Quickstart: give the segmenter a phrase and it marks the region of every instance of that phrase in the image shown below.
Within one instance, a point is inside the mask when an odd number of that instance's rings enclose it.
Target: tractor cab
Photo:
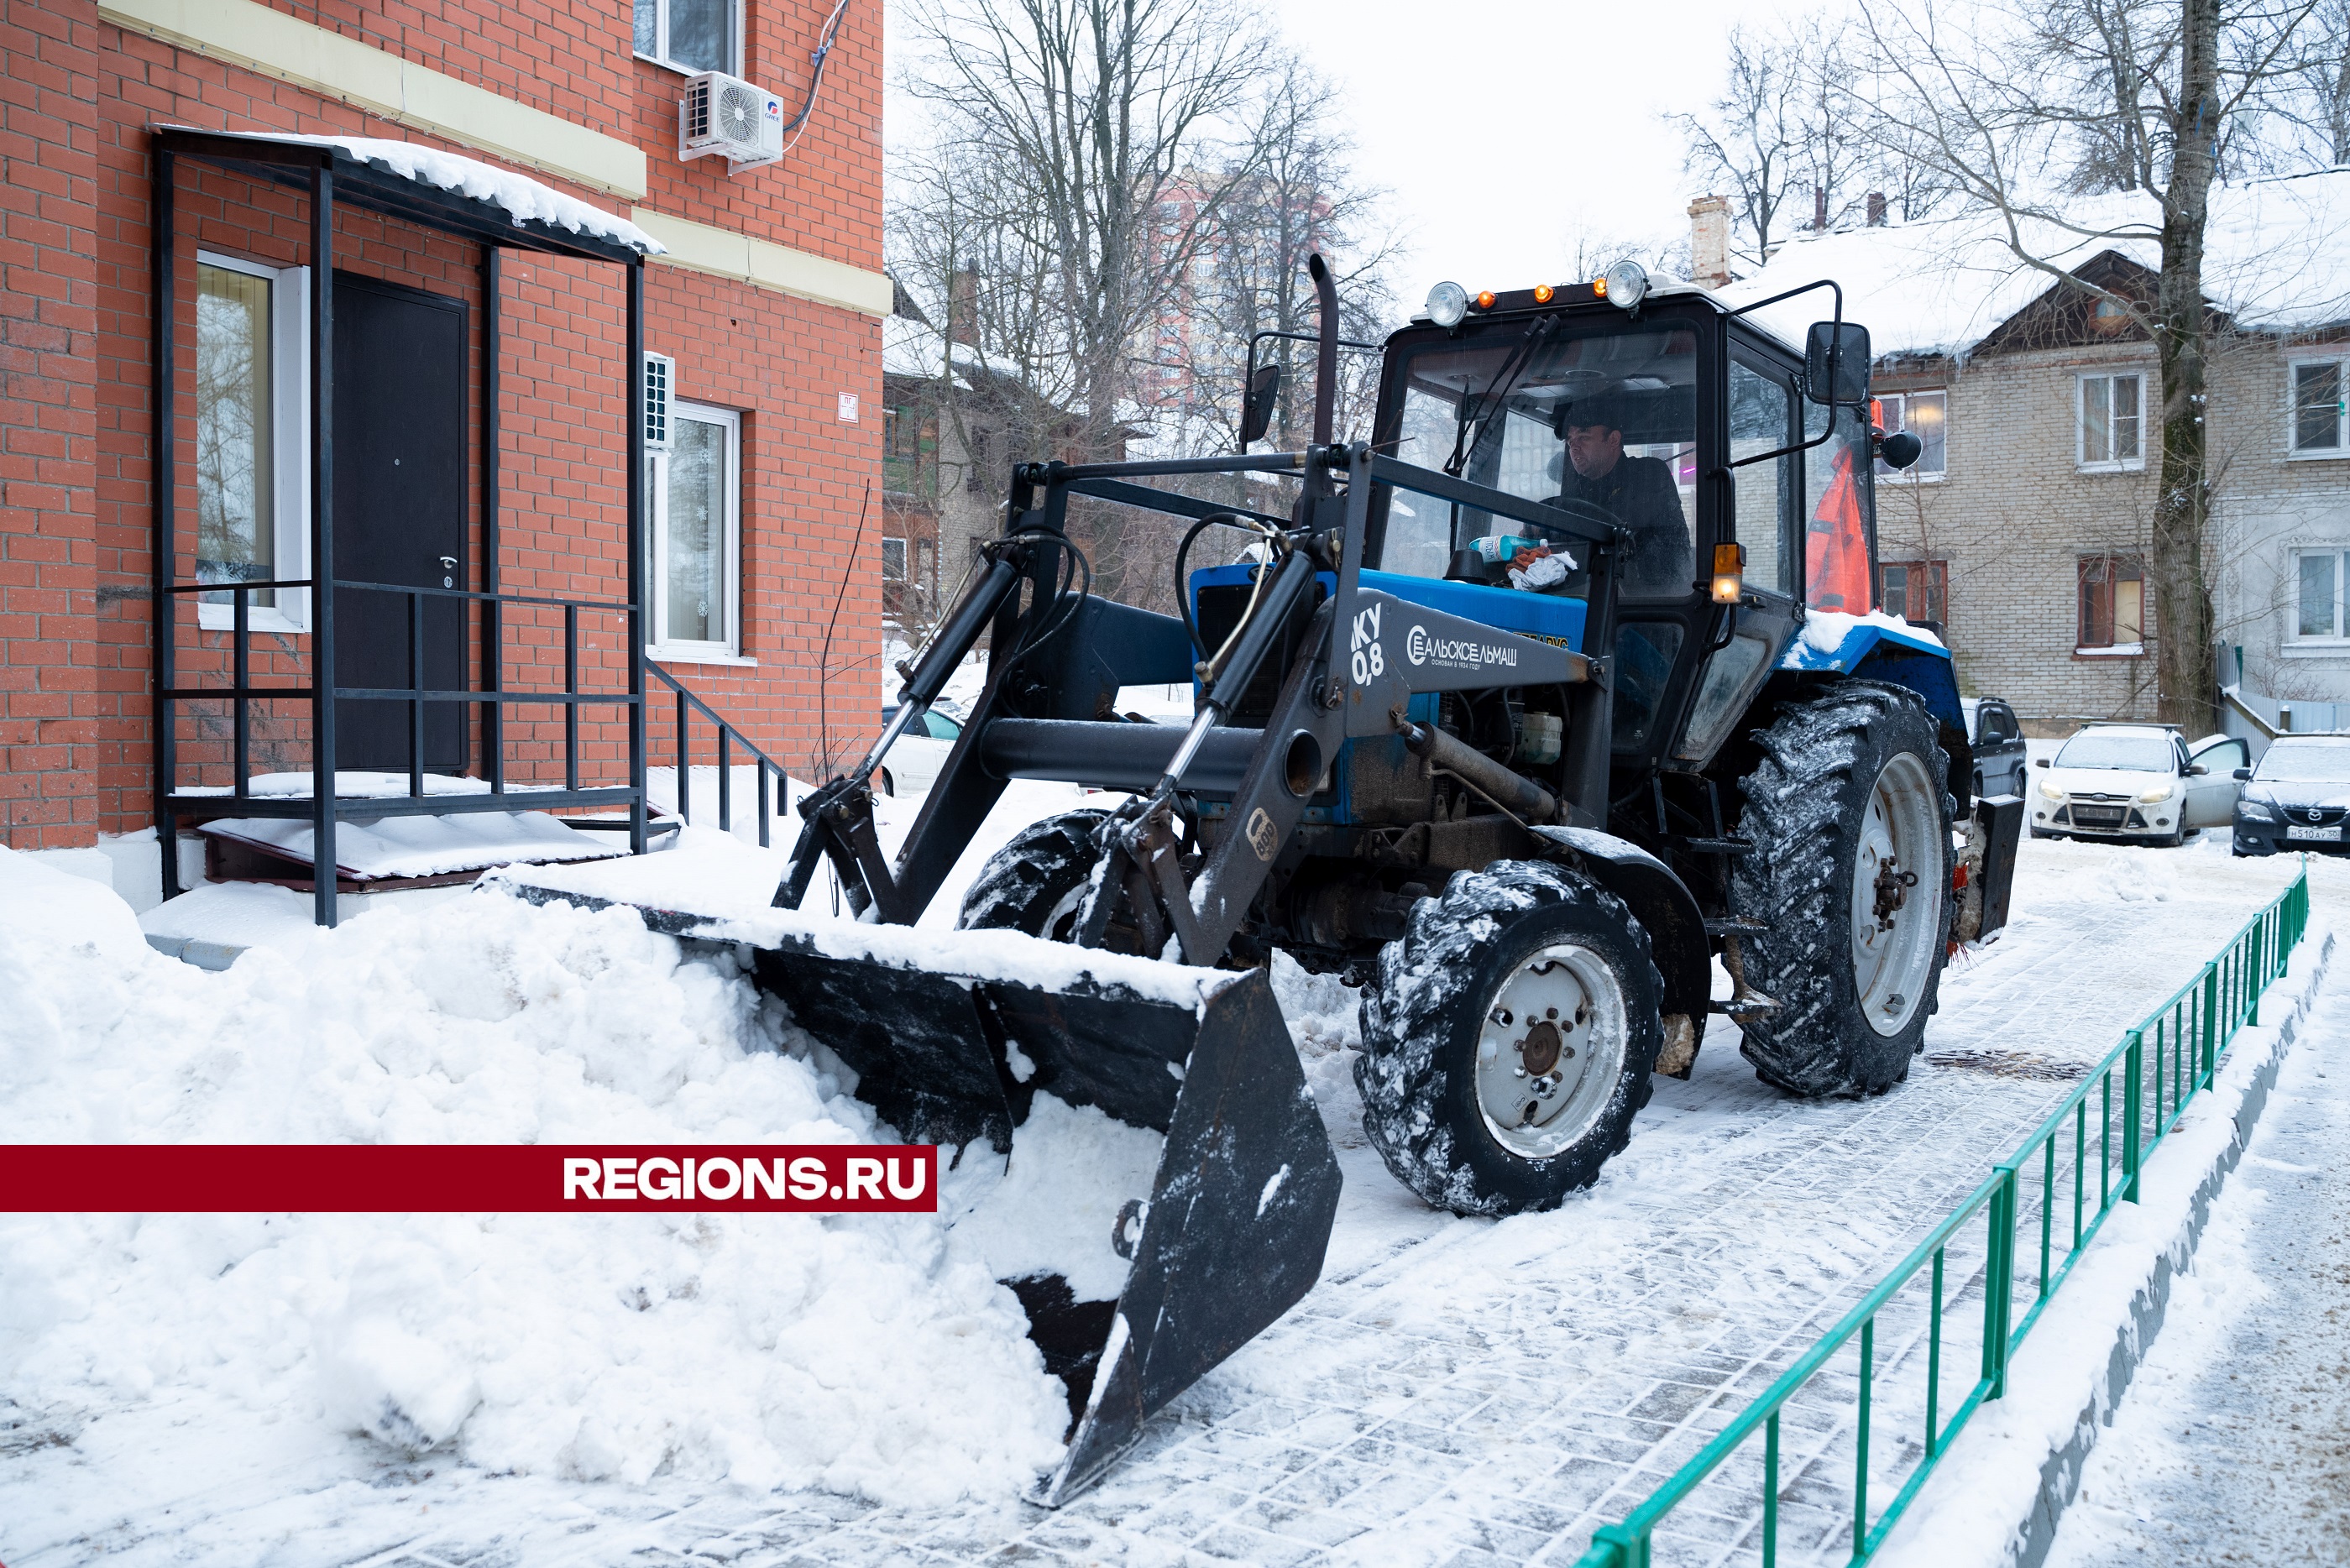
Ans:
[[[1835,348],[1842,395],[1831,400],[1827,369],[1694,286],[1651,280],[1627,264],[1601,281],[1474,296],[1447,283],[1431,292],[1427,310],[1387,340],[1374,446],[1409,462],[1617,529],[1614,601],[1585,617],[1591,653],[1609,653],[1615,682],[1611,741],[1617,766],[1696,770],[1711,761],[1777,662],[1799,619],[1798,606],[1861,616],[1872,607],[1874,527],[1866,332],[1837,322],[1815,328],[1816,347]],[[1382,488],[1373,501],[1367,561],[1384,573],[1587,598],[1592,566],[1584,545],[1482,511]]]

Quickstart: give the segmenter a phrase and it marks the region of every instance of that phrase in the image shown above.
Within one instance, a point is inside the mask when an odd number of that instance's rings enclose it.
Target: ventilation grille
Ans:
[[[644,356],[643,443],[646,451],[663,452],[669,450],[671,427],[671,401],[673,376],[673,360],[669,357],[647,352]]]

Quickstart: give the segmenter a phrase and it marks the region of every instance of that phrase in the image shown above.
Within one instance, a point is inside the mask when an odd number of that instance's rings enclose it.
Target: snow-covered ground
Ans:
[[[2210,835],[2176,851],[2027,841],[2008,936],[1950,973],[1919,1067],[1878,1100],[1803,1105],[1759,1085],[1718,1020],[1690,1083],[1665,1082],[1600,1184],[1554,1213],[1492,1222],[1431,1213],[1392,1180],[1362,1138],[1351,1081],[1354,993],[1284,967],[1275,981],[1347,1183],[1322,1282],[1295,1311],[1176,1402],[1106,1486],[1052,1515],[1016,1501],[1040,1386],[1003,1303],[953,1264],[977,1241],[887,1220],[743,1217],[720,1231],[611,1216],[592,1235],[571,1216],[1,1221],[0,1558],[14,1567],[88,1562],[463,1563],[967,1562],[1002,1548],[1039,1562],[1568,1562],[1799,1352],[2040,1117],[2069,1076],[2180,981],[2292,874],[2287,861],[2237,861]],[[730,977],[608,916],[515,911],[484,893],[410,918],[380,913],[209,974],[0,927],[15,985],[49,999],[49,1013],[0,1019],[0,1086],[15,1138],[92,1137],[78,1106],[173,1137],[708,1137],[747,1117],[758,1137],[873,1137],[869,1122]],[[1788,1562],[1836,1537],[1833,1386],[1791,1426],[1790,1466],[1818,1454],[1814,1485],[1782,1518]],[[482,1442],[388,1444],[371,1414],[449,1409],[469,1376],[494,1419]],[[751,897],[771,888],[784,854],[743,845],[693,828],[675,855]],[[951,924],[953,895],[991,846],[1038,814],[1116,798],[1017,784],[924,924]],[[594,1415],[614,1433],[609,1451],[548,1441]],[[2315,868],[2321,907],[2350,887],[2350,864]],[[1742,1506],[1729,1489],[1695,1519],[1736,1530]],[[917,803],[884,803],[884,829],[901,834]],[[322,1079],[338,1091],[315,1110],[293,1089]]]
[[[2213,1209],[2191,1270],[2178,1280],[2162,1331],[2084,1469],[2079,1496],[2062,1521],[2047,1568],[2108,1568],[2145,1563],[2337,1563],[2350,1560],[2350,1180],[2342,1158],[2350,1142],[2350,984],[2336,981],[2321,996],[2240,1167]]]

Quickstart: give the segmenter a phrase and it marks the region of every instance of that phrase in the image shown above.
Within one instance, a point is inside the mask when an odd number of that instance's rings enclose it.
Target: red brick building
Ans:
[[[245,799],[244,779],[317,769],[310,681],[325,641],[341,648],[333,689],[564,691],[567,618],[578,691],[625,691],[632,576],[647,654],[778,763],[811,769],[821,728],[834,740],[874,726],[870,666],[826,682],[816,666],[829,630],[836,669],[879,646],[880,325],[892,296],[880,265],[880,8],[877,1],[634,0],[534,0],[492,8],[429,0],[0,0],[0,836],[16,850],[73,850],[145,827],[208,790]],[[627,705],[338,699],[335,766],[561,785],[572,712],[581,790],[624,784],[630,750]],[[807,109],[780,161],[733,171],[725,156],[680,158],[680,101],[691,71],[721,68],[772,93],[786,123]],[[631,574],[630,277],[658,414],[639,493]],[[643,749],[665,756],[673,693],[648,683]],[[157,359],[169,362],[172,396],[157,404]],[[315,586],[321,549],[342,587]],[[305,139],[375,138],[404,151]]]

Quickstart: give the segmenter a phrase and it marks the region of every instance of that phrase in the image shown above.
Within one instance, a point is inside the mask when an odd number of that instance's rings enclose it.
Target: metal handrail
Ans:
[[[2306,857],[2296,880],[2247,922],[2196,976],[2130,1029],[2019,1147],[1777,1380],[1620,1521],[1596,1530],[1576,1568],[1651,1568],[1655,1530],[1760,1428],[1765,1439],[1760,1543],[1762,1568],[1776,1568],[1782,1407],[1844,1347],[1858,1338],[1859,1370],[1854,1457],[1853,1563],[1865,1563],[1876,1552],[1947,1450],[1950,1440],[1985,1402],[2003,1397],[2011,1360],[2117,1203],[2137,1201],[2145,1158],[2177,1124],[2188,1102],[2213,1083],[2220,1060],[2240,1028],[2257,1024],[2260,994],[2284,969],[2307,927],[2309,893]],[[1888,1303],[1931,1265],[1923,1458],[1872,1524],[1867,1503],[1877,1319]],[[1960,1229],[1980,1213],[1987,1223],[1982,1263],[1984,1327],[1980,1374],[1947,1422],[1938,1420],[1948,1251]],[[2020,1322],[2012,1323],[2024,1172],[2036,1163],[2041,1179],[2034,1296]],[[2060,1262],[2053,1254],[2060,1188],[2057,1148],[2070,1125],[2072,1237]],[[2095,1213],[2090,1212],[2085,1172],[2092,1147],[2088,1105],[2093,1094],[2099,1101],[2095,1142],[2098,1178]],[[2118,1168],[2112,1144],[2121,1135]]]
[[[770,771],[787,790],[789,773],[656,661],[649,658],[644,662],[645,670],[674,692],[677,748],[677,815],[681,822],[691,825],[689,717],[691,712],[700,712],[717,732],[719,831],[732,833],[732,748],[738,744],[754,759],[758,770],[759,845],[763,848],[771,846],[771,809],[781,810],[780,801],[772,801],[767,782]]]

